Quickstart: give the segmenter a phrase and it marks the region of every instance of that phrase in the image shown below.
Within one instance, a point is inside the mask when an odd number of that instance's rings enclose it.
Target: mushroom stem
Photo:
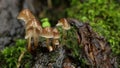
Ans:
[[[56,49],[56,45],[59,45],[59,40],[57,39],[53,39],[53,45],[54,51]]]
[[[47,38],[46,44],[47,42],[47,47],[50,52],[53,51],[53,47],[51,46],[49,46],[49,38]]]
[[[38,45],[38,39],[35,35],[34,37],[34,44],[35,48],[33,49],[36,49]]]
[[[55,43],[56,39],[53,39],[53,48],[56,49],[56,47]]]
[[[36,49],[38,45],[38,36],[36,32],[35,31],[34,29],[33,39],[34,41],[34,49]]]
[[[31,37],[27,39],[28,43],[28,51],[31,52]]]
[[[49,51],[49,39],[47,37],[46,42],[46,44]]]
[[[49,45],[49,39],[47,37],[47,39],[46,43],[48,48]]]

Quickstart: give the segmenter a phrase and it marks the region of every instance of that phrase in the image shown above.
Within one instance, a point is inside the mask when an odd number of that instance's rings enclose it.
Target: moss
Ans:
[[[119,47],[120,43],[120,24],[119,26],[120,20],[120,7],[119,9],[120,4],[113,0],[104,0],[106,1],[98,0],[93,0],[95,1],[90,0],[86,0],[83,2],[81,2],[77,0],[73,0],[69,3],[71,4],[70,8],[67,9],[67,13],[68,17],[76,18],[77,19],[84,22],[90,22],[90,24],[93,28],[95,31],[99,33],[99,35],[103,36],[107,39],[110,44],[112,49],[112,53],[116,56],[118,56],[119,59],[120,57],[119,57],[120,55],[120,45]],[[76,10],[74,11],[71,10]],[[120,60],[118,60],[119,61],[120,63]]]
[[[44,18],[40,21],[42,21],[42,26],[43,28],[47,27],[51,27],[51,25],[48,19],[49,18]]]
[[[19,39],[16,41],[16,44],[14,46],[8,47],[5,48],[4,50],[1,51],[0,56],[1,57],[0,60],[2,65],[0,65],[0,66],[2,66],[2,68],[16,68],[16,66],[18,62],[18,59],[21,52],[26,50],[25,44],[26,45],[26,40],[23,40],[23,39]],[[28,66],[29,62],[32,62],[30,60],[31,59],[31,55],[29,53],[27,53],[24,55],[22,62],[28,61],[28,62],[24,63],[25,68],[29,68],[30,65]],[[28,60],[29,60],[29,61]],[[22,66],[22,65],[21,65]]]
[[[84,3],[78,2],[78,0],[72,0],[71,3],[71,7],[67,9],[68,17],[70,17],[78,19],[84,22],[90,22],[90,24],[96,32],[97,32],[101,35],[107,38],[108,41],[111,45],[113,52],[114,55],[120,55],[120,50],[119,52],[120,46],[119,47],[120,42],[119,44],[120,40],[120,34],[119,36],[120,30],[119,32],[120,28],[120,24],[119,26],[120,20],[120,9],[119,7],[120,5],[113,0],[108,0],[110,1],[106,0],[107,1],[96,0],[92,1],[90,0],[82,2]],[[76,11],[71,11],[71,10],[75,10]]]

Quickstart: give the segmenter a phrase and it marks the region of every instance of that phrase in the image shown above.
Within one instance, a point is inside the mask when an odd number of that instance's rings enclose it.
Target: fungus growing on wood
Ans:
[[[45,27],[42,31],[42,32],[41,36],[46,38],[47,41],[46,42],[47,47],[49,51],[52,51],[53,49],[49,44],[49,39],[52,38],[53,38],[53,29],[50,27]]]
[[[49,51],[53,51],[53,47],[50,45],[48,44],[50,43],[49,39],[54,37],[53,32],[53,28],[51,28],[51,25],[48,19],[49,18],[44,18],[41,20],[43,29],[42,31],[42,35],[41,36],[46,38],[47,41],[46,42],[47,47]]]
[[[63,30],[63,40],[66,36],[66,32],[64,31],[69,30],[70,30],[71,27],[66,18],[61,18],[63,19],[60,19],[56,25],[57,26],[62,26]]]
[[[34,45],[36,49],[38,45],[38,39],[42,31],[42,28],[39,22],[38,20],[37,22],[37,20],[34,16],[30,11],[31,10],[25,9],[21,11],[17,18],[23,20],[25,23],[25,28],[26,26],[25,30],[26,32],[25,39],[27,39],[28,43],[28,49],[30,52],[32,48],[31,47],[31,43],[32,37],[34,41]]]
[[[71,27],[67,20],[64,18],[63,18],[59,20],[56,26],[63,26],[61,27],[65,30],[69,30]]]
[[[55,27],[54,29],[50,27],[47,27],[43,29],[42,32],[41,36],[46,38],[47,39],[46,44],[49,51],[53,51],[53,48],[56,46],[54,45],[59,45],[59,40],[58,40],[60,37],[60,35],[57,29]],[[52,47],[49,45],[50,43],[49,39],[52,38],[53,40],[52,39],[53,45],[53,47]]]
[[[39,23],[36,19],[32,19],[31,22],[30,20],[26,26],[26,32],[25,39],[30,39],[28,41],[30,42],[28,42],[30,45],[31,39],[32,37],[33,39],[35,48],[37,48],[38,44],[39,37],[42,32],[42,29]],[[28,48],[31,49],[30,47],[32,46],[29,45]],[[29,25],[28,26],[28,24],[29,24]]]

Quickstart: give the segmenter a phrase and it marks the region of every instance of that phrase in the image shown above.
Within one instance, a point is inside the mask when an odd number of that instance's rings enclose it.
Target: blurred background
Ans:
[[[119,59],[118,61],[120,60],[120,39],[120,0],[0,0],[0,50],[2,50],[7,46],[11,46],[15,44],[16,39],[24,39],[24,34],[25,36],[24,29],[25,29],[24,22],[22,21],[20,21],[16,18],[19,13],[22,9],[26,8],[30,9],[35,16],[39,19],[46,17],[49,19],[53,27],[55,25],[60,18],[74,18],[79,20],[80,21],[85,22],[89,22],[93,29],[100,35],[105,37],[111,46],[113,54],[113,55],[118,57]],[[120,62],[117,63],[119,63],[120,65]]]

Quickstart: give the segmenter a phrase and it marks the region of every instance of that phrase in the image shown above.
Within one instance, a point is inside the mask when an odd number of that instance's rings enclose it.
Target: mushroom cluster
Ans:
[[[33,48],[32,49],[31,42],[33,38],[34,44],[34,49],[36,49],[38,45],[39,39],[39,37],[43,37],[46,38],[46,44],[49,51],[53,51],[53,48],[57,45],[59,45],[59,41],[60,35],[59,30],[58,32],[57,28],[53,28],[51,27],[49,21],[48,23],[48,19],[45,19],[41,21],[45,23],[42,24],[42,27],[40,23],[31,12],[29,9],[23,9],[19,14],[17,18],[18,19],[23,20],[25,23],[25,32],[26,36],[25,34],[25,39],[27,39],[28,44],[27,48],[29,49],[27,50],[31,52]],[[49,45],[49,39],[52,38],[53,39],[52,44],[53,42],[53,46],[52,48],[52,46]]]

